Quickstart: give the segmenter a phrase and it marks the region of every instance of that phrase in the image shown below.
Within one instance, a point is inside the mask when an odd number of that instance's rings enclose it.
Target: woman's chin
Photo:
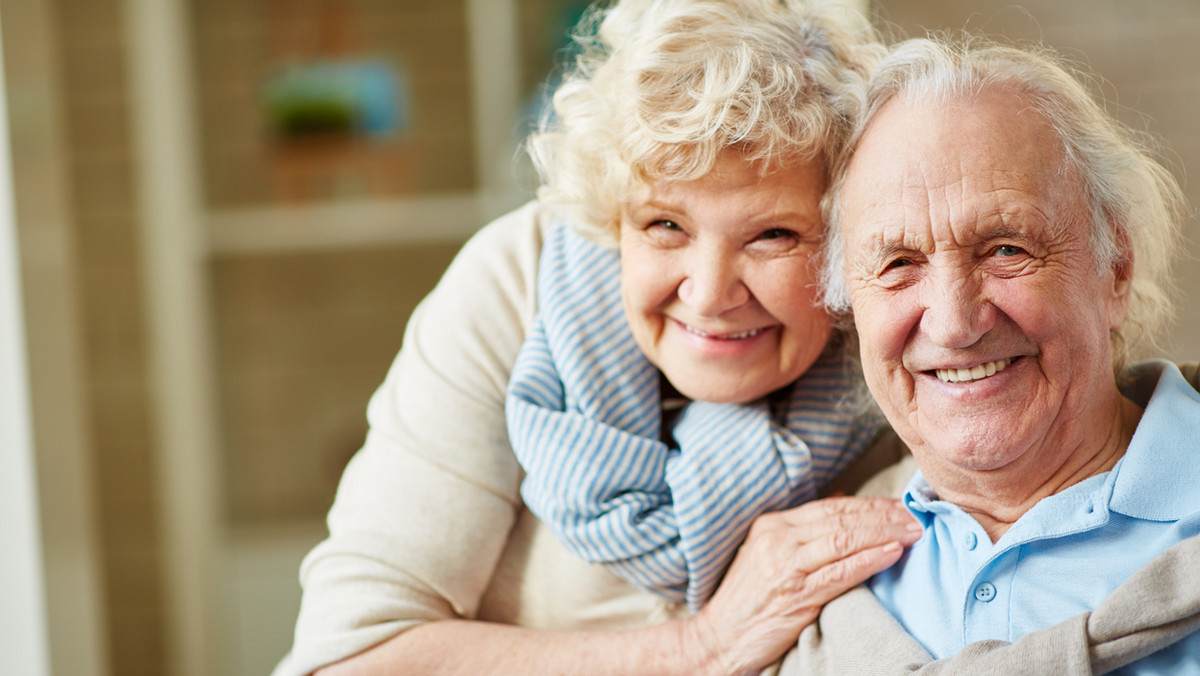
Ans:
[[[668,375],[668,379],[679,393],[690,400],[717,403],[741,404],[751,402],[765,396],[776,388],[770,384],[748,383],[740,380],[736,382],[718,377],[703,379],[685,377],[674,379]]]

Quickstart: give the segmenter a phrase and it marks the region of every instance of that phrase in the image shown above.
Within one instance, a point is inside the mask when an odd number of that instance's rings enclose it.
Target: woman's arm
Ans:
[[[519,509],[520,469],[509,448],[503,410],[508,374],[535,311],[534,283],[545,214],[532,204],[485,227],[465,245],[436,287],[415,310],[406,329],[403,347],[368,408],[370,431],[364,445],[345,469],[328,520],[330,536],[310,552],[301,567],[302,597],[293,649],[277,674],[296,676],[356,654],[418,623],[474,615],[506,545]]]
[[[463,620],[434,621],[411,628],[364,652],[317,672],[321,676],[341,676],[395,672],[430,674],[554,674],[579,672],[616,675],[657,674],[718,675],[755,674],[780,657],[829,600],[897,560],[903,548],[920,534],[899,504],[887,499],[832,498],[759,518],[713,599],[697,616],[628,631],[547,631]]]
[[[695,651],[684,646],[689,639],[680,620],[649,628],[620,632],[558,632],[465,620],[441,620],[414,627],[361,654],[316,672],[317,676],[347,676],[361,674],[411,673],[416,674],[559,674],[585,671],[590,674],[620,674],[653,673],[703,674],[699,664],[686,664],[682,657]]]

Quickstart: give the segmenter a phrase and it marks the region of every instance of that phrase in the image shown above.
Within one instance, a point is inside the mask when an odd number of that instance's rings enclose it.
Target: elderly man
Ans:
[[[1130,346],[1152,334],[1166,314],[1165,275],[1177,238],[1181,199],[1176,183],[1093,100],[1070,74],[1045,55],[980,42],[955,45],[915,39],[894,48],[872,79],[864,120],[831,197],[830,305],[853,310],[867,386],[920,468],[905,491],[906,506],[925,526],[924,536],[896,566],[871,580],[874,594],[936,659],[953,655],[970,643],[988,638],[1008,641],[1090,611],[1139,568],[1171,546],[1200,532],[1200,396],[1171,363],[1155,362],[1132,368],[1117,382]],[[1195,634],[1131,664],[1124,673],[1200,674],[1200,635]]]

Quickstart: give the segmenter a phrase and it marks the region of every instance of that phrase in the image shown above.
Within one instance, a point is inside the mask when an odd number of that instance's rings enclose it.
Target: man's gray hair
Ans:
[[[1125,322],[1112,334],[1114,367],[1119,369],[1131,359],[1134,349],[1150,346],[1172,315],[1171,263],[1179,244],[1186,203],[1177,180],[1154,156],[1152,141],[1116,120],[1084,84],[1085,76],[1047,48],[1009,46],[979,37],[960,38],[932,37],[907,40],[894,46],[873,71],[865,95],[864,109],[844,153],[834,160],[833,183],[824,204],[829,229],[824,274],[825,303],[834,312],[848,317],[850,305],[844,277],[844,241],[841,233],[839,195],[847,165],[867,125],[888,101],[899,95],[907,101],[935,102],[972,96],[998,85],[1014,90],[1049,122],[1062,144],[1062,151],[1079,178],[1092,225],[1090,236],[1095,258],[1100,269],[1133,265],[1131,296]]]

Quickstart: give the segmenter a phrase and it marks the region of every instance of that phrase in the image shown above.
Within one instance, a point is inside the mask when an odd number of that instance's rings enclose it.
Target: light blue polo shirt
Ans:
[[[925,526],[924,535],[895,566],[875,576],[869,584],[878,598],[936,659],[955,655],[968,643],[986,639],[1014,640],[1027,633],[1050,626],[1094,608],[1136,570],[1176,542],[1200,533],[1200,394],[1186,382],[1175,365],[1158,361],[1135,366],[1133,383],[1123,393],[1146,409],[1126,452],[1111,471],[1090,478],[1034,505],[994,545],[975,519],[950,503],[939,501],[919,471],[909,483],[904,498],[907,507]],[[1115,674],[1200,675],[1200,633],[1140,660]]]

